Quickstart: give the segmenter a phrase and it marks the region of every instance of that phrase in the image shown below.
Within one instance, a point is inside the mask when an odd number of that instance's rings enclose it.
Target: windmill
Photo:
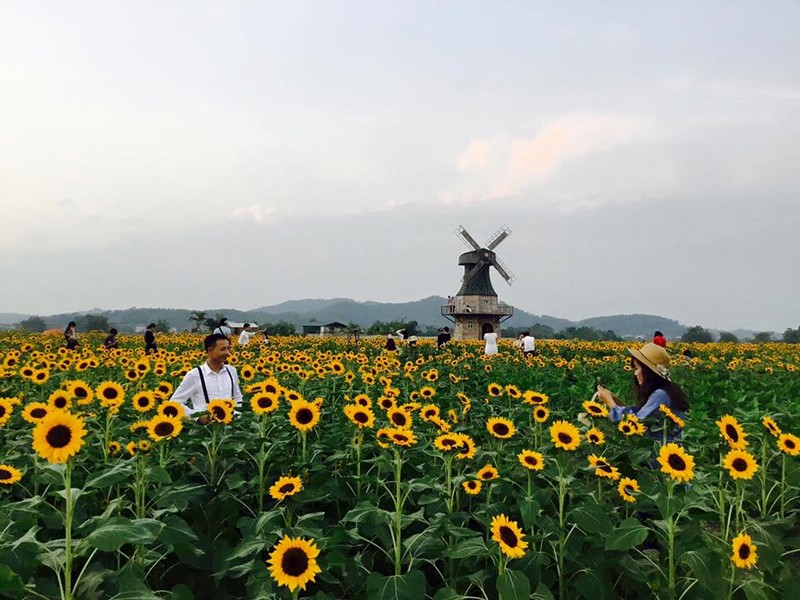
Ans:
[[[510,286],[515,277],[508,268],[497,256],[494,250],[512,232],[504,225],[487,240],[485,247],[481,247],[462,225],[456,231],[457,237],[470,249],[459,256],[458,264],[465,267],[461,287],[455,297],[451,297],[449,305],[442,307],[442,314],[455,324],[454,339],[482,339],[483,334],[490,328],[499,333],[500,323],[513,316],[513,307],[498,302],[498,296],[491,283],[490,272],[492,266]]]

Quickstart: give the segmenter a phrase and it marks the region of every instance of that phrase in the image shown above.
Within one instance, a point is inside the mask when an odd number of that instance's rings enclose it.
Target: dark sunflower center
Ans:
[[[507,424],[501,423],[496,423],[493,427],[495,433],[502,436],[509,434],[510,430]]]
[[[310,423],[313,419],[313,414],[311,410],[307,408],[301,408],[296,415],[296,419],[300,424],[305,425]]]
[[[599,437],[595,434],[590,434],[589,438],[592,442],[596,442],[599,441]]]
[[[118,396],[118,391],[114,388],[108,388],[103,391],[103,396],[105,399],[112,400],[116,399]]]
[[[140,398],[137,400],[139,406],[144,407],[148,406],[149,402],[149,399],[144,397]]]
[[[156,424],[154,428],[154,433],[158,436],[164,437],[171,435],[174,431],[174,425],[169,422],[163,421]]]
[[[173,406],[167,405],[163,410],[163,414],[166,416],[173,417],[178,416],[178,410]]]
[[[469,482],[468,485],[469,489],[472,490],[473,490],[477,488],[477,483],[475,482]]]
[[[46,439],[49,445],[54,448],[61,448],[65,447],[70,443],[72,436],[72,432],[69,426],[60,424],[50,428],[46,435]]]
[[[534,466],[538,465],[538,460],[536,457],[532,456],[526,456],[525,458],[525,462],[530,465]]]
[[[366,413],[362,412],[356,412],[354,415],[354,420],[359,423],[364,424],[368,422],[368,416]]]
[[[300,548],[291,548],[284,553],[281,562],[281,568],[289,577],[298,577],[302,575],[307,571],[309,564],[309,559],[304,550]]]
[[[456,444],[455,440],[454,440],[450,438],[446,438],[441,441],[443,446],[450,448],[454,447]]]
[[[784,443],[787,448],[792,450],[795,449],[796,445],[794,441],[790,439],[785,439]]]
[[[740,559],[745,560],[750,556],[751,552],[750,546],[746,544],[742,544],[740,547],[738,552]]]
[[[392,415],[392,420],[394,424],[401,427],[407,425],[407,419],[405,415],[401,413],[396,413]]]
[[[425,416],[428,418],[431,418],[436,415],[435,411],[430,410],[425,412]]]
[[[559,432],[557,437],[559,441],[563,444],[569,444],[573,441],[571,436],[568,434],[563,432]]]
[[[480,476],[481,478],[487,480],[492,478],[493,474],[491,471],[487,471],[480,474]]]
[[[607,464],[600,464],[598,467],[598,471],[600,471],[604,473],[609,474],[613,472],[611,466]]]
[[[212,410],[212,414],[215,419],[220,420],[224,420],[226,417],[226,412],[223,408],[219,406],[215,406]]]
[[[628,495],[632,495],[634,491],[634,490],[631,486],[627,485],[625,486],[624,487],[624,492]]]
[[[748,466],[747,462],[742,458],[736,458],[732,463],[732,468],[738,472],[743,472],[747,470]]]
[[[394,439],[399,442],[404,442],[408,441],[409,438],[403,434],[395,434]]]
[[[38,407],[31,410],[30,415],[32,417],[36,419],[40,419],[46,416],[47,412],[45,409]]]
[[[294,491],[295,487],[296,486],[292,483],[288,483],[279,488],[278,492],[285,494],[289,493]]]
[[[676,454],[670,454],[667,460],[667,462],[671,468],[677,471],[682,471],[686,469],[686,464],[684,460],[680,455]]]
[[[78,387],[73,390],[74,395],[78,398],[84,398],[88,397],[88,391],[84,388],[80,387]]]
[[[260,408],[265,409],[269,408],[272,406],[273,402],[271,398],[267,397],[263,397],[258,399],[258,404]]]
[[[267,393],[273,394],[277,393],[277,389],[272,385],[266,385],[264,389]]]
[[[54,401],[55,406],[58,408],[63,408],[67,405],[67,401],[66,398],[62,397],[57,397]]]
[[[725,430],[730,439],[734,442],[738,442],[739,438],[739,434],[737,429],[731,424],[727,424]]]
[[[499,535],[504,544],[512,548],[516,548],[518,542],[518,538],[516,534],[510,527],[506,526],[501,526],[499,530]]]
[[[8,470],[1,468],[0,469],[0,481],[10,480],[12,476],[12,473]]]
[[[40,372],[41,373],[37,373],[35,377],[37,380],[41,380],[45,378],[45,374]]]
[[[1,405],[0,406],[0,417],[1,417],[5,416],[6,412],[6,410],[5,406]]]

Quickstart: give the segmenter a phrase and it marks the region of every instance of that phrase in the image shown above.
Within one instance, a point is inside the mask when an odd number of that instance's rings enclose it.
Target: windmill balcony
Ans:
[[[475,314],[487,314],[503,316],[513,316],[513,307],[508,305],[503,305],[495,304],[490,307],[484,308],[479,308],[467,310],[465,306],[453,305],[445,305],[441,306],[441,314],[445,316],[449,316]]]

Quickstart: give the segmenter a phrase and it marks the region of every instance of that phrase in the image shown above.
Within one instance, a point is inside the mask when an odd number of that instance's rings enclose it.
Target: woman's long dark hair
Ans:
[[[64,331],[65,334],[69,332],[70,328],[75,327],[76,327],[76,322],[72,321],[70,321]]]
[[[635,359],[631,359],[633,364],[640,363],[644,376],[644,382],[640,386],[634,375],[634,388],[638,404],[638,409],[644,406],[651,394],[658,389],[663,389],[669,396],[671,400],[671,408],[683,412],[687,411],[689,406],[687,397],[683,390],[678,385],[659,376],[646,366]]]

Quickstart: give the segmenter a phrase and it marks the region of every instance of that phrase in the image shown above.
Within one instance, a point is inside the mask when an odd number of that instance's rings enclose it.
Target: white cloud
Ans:
[[[260,223],[275,215],[275,209],[268,207],[263,207],[259,205],[252,205],[248,206],[241,206],[236,208],[233,213],[235,218],[242,219],[248,219],[252,221]]]

